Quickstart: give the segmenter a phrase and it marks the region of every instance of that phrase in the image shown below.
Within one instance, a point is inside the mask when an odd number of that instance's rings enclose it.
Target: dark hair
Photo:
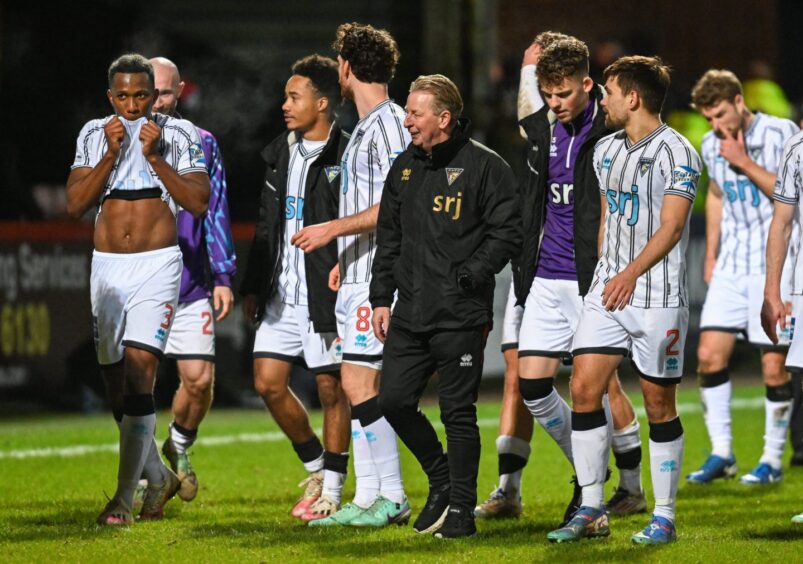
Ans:
[[[605,81],[614,76],[620,88],[625,94],[631,91],[636,91],[647,110],[652,113],[657,114],[661,111],[670,83],[670,67],[663,62],[659,57],[633,56],[626,56],[617,60],[606,68],[603,75]]]
[[[142,55],[135,53],[129,53],[121,56],[112,62],[108,70],[108,80],[109,88],[111,88],[113,83],[114,75],[118,73],[131,74],[143,73],[147,74],[152,88],[155,83],[154,72],[152,64]]]
[[[559,32],[549,31],[545,31],[540,33],[534,38],[533,43],[539,45],[542,49],[545,49],[555,42],[559,40],[573,38],[565,34]]]
[[[352,71],[358,80],[367,83],[388,83],[393,77],[400,55],[397,44],[389,32],[383,29],[377,29],[369,25],[354,23],[345,23],[338,27],[333,45],[333,49],[346,61],[350,63]]]
[[[546,86],[559,86],[563,80],[570,77],[584,78],[589,72],[589,50],[585,43],[573,37],[569,37],[552,42],[541,54],[536,69],[536,74],[540,84]]]
[[[293,63],[291,70],[292,74],[308,78],[311,82],[313,87],[321,97],[328,97],[330,111],[334,109],[339,103],[340,99],[340,92],[337,62],[330,58],[317,54],[313,54],[302,58]]]

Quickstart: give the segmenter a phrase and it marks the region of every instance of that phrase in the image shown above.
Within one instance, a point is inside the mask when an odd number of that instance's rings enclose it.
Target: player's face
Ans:
[[[349,69],[347,63],[339,54],[337,58],[338,64],[338,69],[339,83],[341,91],[341,95],[344,99],[353,100],[353,92],[348,83]]]
[[[287,129],[296,130],[303,133],[311,129],[316,123],[319,117],[319,110],[320,100],[309,78],[297,75],[293,75],[288,81],[285,90],[285,100],[282,109]]]
[[[619,86],[616,77],[609,77],[605,85],[606,95],[600,103],[605,113],[605,124],[609,129],[616,130],[624,128],[627,122],[628,110],[628,99]]]
[[[431,93],[423,91],[412,91],[408,97],[406,107],[406,116],[403,124],[408,130],[411,136],[413,145],[418,147],[429,153],[434,145],[446,140],[449,136],[446,132],[450,119],[450,114],[446,112],[436,113],[433,107],[434,97]]]
[[[586,109],[589,99],[588,93],[593,86],[593,81],[589,78],[567,77],[558,85],[545,86],[541,87],[541,94],[545,102],[560,122],[566,124],[572,121]]]
[[[736,101],[721,101],[715,105],[710,107],[701,109],[701,113],[709,123],[717,136],[720,138],[727,136],[736,137],[738,130],[744,128],[744,117],[738,103],[738,96]]]
[[[154,63],[155,85],[159,92],[153,107],[152,111],[172,116],[176,109],[177,103],[184,86],[184,82],[179,82],[177,73],[171,68]]]
[[[117,115],[126,119],[133,121],[143,117],[150,117],[152,107],[159,93],[151,84],[147,73],[116,73],[113,78],[111,88],[107,91],[107,95]]]

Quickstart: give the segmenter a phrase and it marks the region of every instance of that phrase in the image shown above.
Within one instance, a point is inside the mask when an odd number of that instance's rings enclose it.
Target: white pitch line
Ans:
[[[74,457],[106,452],[118,452],[118,442],[105,444],[87,445],[77,445],[65,447],[49,447],[34,449],[27,449],[0,451],[0,459],[18,459],[60,457]],[[197,440],[196,444],[200,446],[216,446],[240,443],[252,443],[275,442],[287,440],[285,435],[281,432],[268,432],[264,433],[241,433],[229,435],[202,437]],[[764,397],[745,399],[735,398],[730,402],[733,410],[752,410],[764,407]],[[682,414],[699,413],[703,410],[700,403],[683,403],[678,405],[678,412]],[[484,428],[498,426],[498,418],[480,418],[477,426]],[[646,418],[644,408],[640,407],[635,409],[637,414],[642,419]],[[433,425],[438,431],[443,429],[442,423],[438,422]]]

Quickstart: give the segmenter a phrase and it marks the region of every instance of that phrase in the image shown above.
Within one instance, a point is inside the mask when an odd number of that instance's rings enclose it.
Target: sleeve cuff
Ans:
[[[216,273],[214,276],[214,286],[221,286],[232,287],[231,275],[227,273]]]

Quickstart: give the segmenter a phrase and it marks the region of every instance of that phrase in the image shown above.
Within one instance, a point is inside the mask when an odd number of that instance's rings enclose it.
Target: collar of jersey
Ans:
[[[373,108],[362,118],[358,122],[357,126],[355,127],[355,131],[370,117],[379,110],[386,105],[392,103],[392,100],[389,98],[384,100],[378,104]]]
[[[632,145],[630,143],[626,133],[623,131],[625,147],[628,152],[631,152],[638,149],[643,147],[650,142],[667,128],[667,124],[662,123],[658,128],[636,143]]]

